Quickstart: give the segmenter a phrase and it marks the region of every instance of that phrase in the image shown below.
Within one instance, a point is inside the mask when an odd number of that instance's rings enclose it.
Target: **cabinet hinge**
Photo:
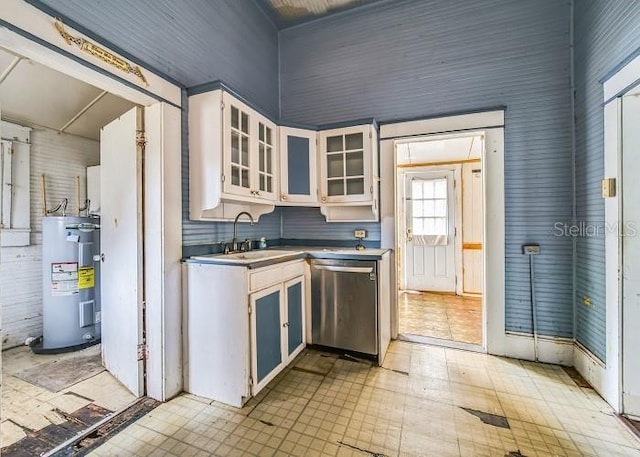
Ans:
[[[147,345],[145,344],[139,344],[137,347],[137,360],[139,361],[146,360],[148,357],[148,352]]]
[[[248,390],[250,394],[253,394],[253,380],[251,376],[248,379]]]
[[[225,182],[225,175],[221,175],[221,181],[224,182]]]
[[[223,110],[225,107],[225,105],[223,101],[221,101],[221,109]]]
[[[370,193],[373,194],[373,186],[371,186],[370,189]]]
[[[248,306],[248,314],[250,315],[252,314],[252,310],[251,303],[249,303]]]

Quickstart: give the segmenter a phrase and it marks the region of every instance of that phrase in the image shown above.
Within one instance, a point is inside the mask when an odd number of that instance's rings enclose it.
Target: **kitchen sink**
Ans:
[[[217,262],[227,264],[247,264],[260,261],[266,261],[273,260],[288,256],[294,256],[301,253],[301,251],[281,250],[260,250],[226,254],[214,254],[198,256],[194,256],[190,259],[197,260],[205,260],[211,262]]]

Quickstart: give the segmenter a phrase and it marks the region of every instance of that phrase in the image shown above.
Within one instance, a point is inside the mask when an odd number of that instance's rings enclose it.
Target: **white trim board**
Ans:
[[[538,335],[538,362],[546,363],[565,366],[574,366],[574,340],[570,338],[550,337]],[[535,361],[535,356],[533,347],[534,341],[533,336],[528,334],[509,333],[504,337],[508,345],[506,350],[504,356],[522,360]]]
[[[603,95],[605,103],[622,94],[631,89],[633,85],[640,83],[639,79],[640,71],[640,55],[639,55],[625,65],[618,71],[603,83]]]
[[[616,411],[620,412],[622,408],[621,397],[622,371],[621,360],[622,333],[620,320],[621,312],[619,270],[622,258],[621,253],[622,248],[617,232],[608,230],[605,233],[605,271],[606,329],[606,357],[607,363],[596,366],[589,362],[597,359],[593,356],[577,358],[575,366],[578,370]],[[621,171],[621,159],[620,155],[621,141],[621,99],[618,98],[604,106],[604,176],[618,179],[618,188],[620,183]],[[611,227],[617,227],[621,219],[621,200],[617,194],[615,197],[604,199],[605,213],[605,225]]]
[[[504,119],[504,110],[497,110],[483,112],[439,117],[435,118],[385,124],[380,126],[380,140],[403,138],[401,137],[428,135],[450,132],[457,132],[469,130],[482,130],[486,128],[503,127],[505,122]]]
[[[0,19],[43,41],[52,46],[70,54],[113,75],[112,77],[92,69],[75,60],[67,57],[45,45],[34,46],[35,42],[4,27],[0,27],[0,47],[4,47],[20,55],[100,88],[138,104],[148,105],[158,100],[140,91],[146,91],[177,106],[181,106],[181,88],[157,75],[148,69],[140,67],[149,85],[145,85],[137,76],[120,70],[82,50],[76,45],[68,45],[54,26],[55,19],[38,9],[22,0],[2,0],[2,9],[0,9]],[[65,30],[74,37],[82,38],[94,44],[95,41],[65,24]],[[101,44],[97,43],[102,48],[128,62],[128,60]],[[135,88],[116,80],[113,77],[122,78]]]
[[[574,350],[573,365],[583,378],[593,387],[596,392],[618,411],[614,404],[608,400],[610,388],[608,384],[607,366],[599,360],[581,345],[576,342],[574,346]]]
[[[485,223],[484,230],[484,272],[483,337],[486,353],[511,356],[510,342],[505,331],[505,217],[504,194],[504,128],[495,126],[504,124],[504,110],[493,111],[381,125],[381,135],[380,164],[381,174],[381,247],[391,249],[397,247],[395,212],[396,168],[395,139],[410,136],[421,136],[445,132],[455,133],[460,131],[477,130],[485,133],[485,147],[482,155]],[[393,301],[392,308],[392,335],[397,335],[398,321],[397,299]]]

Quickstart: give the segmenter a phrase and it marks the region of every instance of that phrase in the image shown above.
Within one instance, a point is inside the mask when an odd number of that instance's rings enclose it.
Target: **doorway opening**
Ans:
[[[483,306],[484,264],[483,244],[484,236],[484,191],[482,168],[484,137],[483,132],[467,132],[457,134],[435,135],[396,141],[396,213],[399,333],[399,338],[420,342],[483,348],[484,311]]]
[[[0,438],[2,455],[40,455],[135,402],[145,392],[141,370],[130,379],[129,361],[122,358],[120,352],[132,335],[142,341],[142,313],[124,315],[118,307],[143,303],[139,297],[132,303],[129,296],[132,286],[136,294],[142,294],[141,196],[142,192],[140,149],[136,142],[137,125],[130,118],[139,119],[139,107],[130,101],[26,58],[10,49],[0,46],[1,158],[2,245],[0,252],[2,323],[2,399],[3,411]],[[129,324],[136,327],[136,333],[128,331]],[[137,358],[135,345],[131,355]]]

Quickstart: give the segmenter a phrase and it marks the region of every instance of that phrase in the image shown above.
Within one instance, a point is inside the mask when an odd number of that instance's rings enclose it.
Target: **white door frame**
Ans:
[[[622,283],[619,272],[622,267],[622,241],[616,230],[605,230],[606,346],[606,364],[598,360],[584,348],[578,344],[575,356],[575,366],[613,408],[616,412],[623,413],[622,364],[622,348],[623,344],[622,323],[622,295],[621,291]],[[639,88],[640,84],[640,55],[620,69],[603,83],[604,113],[604,178],[615,178],[620,184],[622,161],[621,153],[622,143],[621,120],[622,97]],[[615,197],[605,199],[605,227],[618,227],[622,219],[622,202],[617,193]]]
[[[505,219],[504,196],[504,110],[498,110],[412,121],[384,124],[380,128],[381,209],[381,248],[395,249],[398,244],[395,215],[395,196],[397,168],[395,146],[397,140],[412,137],[474,130],[485,134],[485,145],[481,159],[483,165],[484,221],[483,259],[485,275],[483,281],[483,351],[493,354],[533,358],[533,338],[524,338],[507,335],[505,331]],[[393,293],[392,311],[392,337],[396,339],[398,332],[398,316],[397,293]],[[518,338],[525,341],[519,341],[515,345],[513,340]],[[397,284],[393,289],[397,291]]]
[[[457,295],[463,295],[462,270],[462,242],[461,238],[462,230],[462,195],[461,191],[462,179],[462,168],[460,163],[448,165],[438,165],[411,167],[405,168],[401,167],[397,169],[396,180],[397,184],[396,193],[396,219],[398,223],[397,231],[400,235],[406,228],[406,213],[402,211],[403,199],[402,195],[399,191],[404,184],[404,180],[407,174],[414,173],[423,173],[443,171],[452,171],[454,176],[454,196],[455,200],[454,205],[454,224],[455,230],[454,241],[454,256],[456,280],[455,291]],[[401,284],[406,287],[406,279],[398,264],[397,266],[398,270],[397,274]],[[400,237],[399,242],[403,242]]]
[[[146,318],[148,356],[147,363],[147,396],[163,401],[176,395],[182,390],[181,331],[181,281],[180,262],[182,245],[181,230],[181,88],[144,68],[140,68],[147,81],[147,86],[133,73],[125,73],[75,46],[66,43],[54,26],[55,19],[40,10],[21,0],[3,0],[0,16],[0,46],[41,64],[119,96],[146,108],[146,138],[144,193],[145,207],[144,219]],[[93,41],[73,28],[65,26],[66,31],[71,35]],[[117,55],[105,46],[100,47]]]

